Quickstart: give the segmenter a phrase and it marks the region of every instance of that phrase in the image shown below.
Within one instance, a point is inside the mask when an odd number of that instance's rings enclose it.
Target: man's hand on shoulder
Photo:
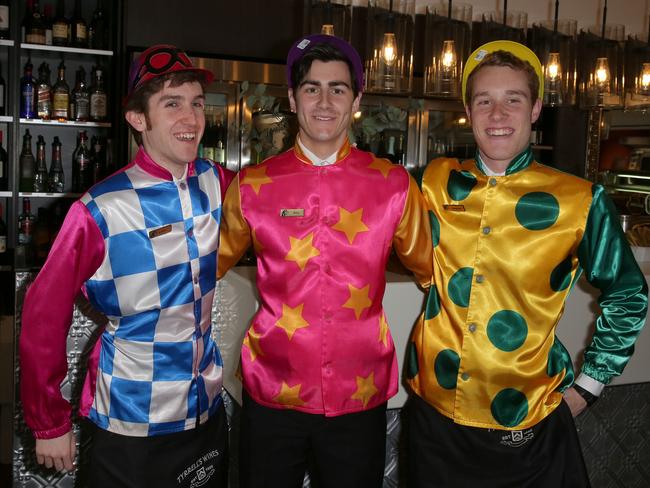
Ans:
[[[572,414],[574,418],[576,417],[586,409],[587,403],[585,399],[572,387],[569,388],[564,391],[564,399],[569,407]]]
[[[48,468],[54,467],[57,471],[74,471],[74,466],[73,462],[76,456],[76,441],[75,436],[71,430],[62,436],[50,439],[36,439],[36,455],[38,463],[44,465]]]

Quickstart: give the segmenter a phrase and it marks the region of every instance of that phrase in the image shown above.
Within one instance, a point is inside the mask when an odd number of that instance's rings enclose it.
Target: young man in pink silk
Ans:
[[[290,104],[299,121],[299,134],[294,148],[241,171],[225,196],[218,274],[223,275],[252,243],[257,255],[257,287],[261,304],[244,340],[241,357],[244,395],[241,423],[240,480],[242,487],[280,486],[284,488],[300,487],[309,461],[313,462],[312,476],[321,488],[380,487],[384,471],[387,400],[397,392],[399,379],[395,350],[382,305],[385,286],[385,268],[392,248],[425,288],[431,280],[432,253],[428,219],[418,187],[405,169],[352,146],[347,136],[353,114],[359,109],[363,86],[363,67],[358,54],[347,42],[331,36],[311,35],[297,41],[289,51],[287,62]]]

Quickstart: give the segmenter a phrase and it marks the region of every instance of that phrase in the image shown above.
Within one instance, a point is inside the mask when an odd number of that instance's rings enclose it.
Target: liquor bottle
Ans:
[[[18,223],[18,245],[20,249],[16,249],[17,261],[17,266],[30,266],[33,261],[33,238],[34,216],[31,212],[31,203],[29,198],[23,198],[23,208],[22,212],[19,216]]]
[[[51,101],[52,97],[52,89],[50,83],[50,70],[49,66],[46,62],[42,62],[38,69],[39,77],[36,87],[37,111],[37,115],[40,119],[49,120],[52,115],[52,105]]]
[[[405,157],[404,134],[400,134],[395,149],[395,161],[397,164],[406,165]]]
[[[36,144],[36,170],[34,178],[33,189],[34,192],[47,192],[48,188],[48,176],[45,152],[46,143],[42,135],[39,135]]]
[[[31,20],[31,16],[33,7],[33,0],[26,0],[26,6],[24,16],[21,22],[21,37],[20,35],[21,42],[26,42],[26,33],[27,27]]]
[[[0,131],[0,191],[4,191],[8,190],[8,156],[6,151],[3,147],[3,133],[4,132]]]
[[[43,19],[45,27],[45,45],[53,45],[53,29],[52,6],[51,4],[44,5],[44,6],[44,12]]]
[[[107,48],[108,45],[107,40],[107,22],[102,0],[98,0],[97,5],[91,20],[88,31],[88,38],[89,48],[102,50]]]
[[[10,36],[10,9],[8,0],[0,0],[0,39],[8,39]]]
[[[32,235],[33,233],[32,240],[33,242],[35,265],[43,265],[47,257],[50,247],[50,230],[48,225],[49,217],[48,209],[44,207],[39,207],[36,220],[35,219]]]
[[[76,192],[80,185],[79,180],[79,173],[78,168],[76,165],[76,154],[80,147],[80,142],[81,130],[77,134],[75,149],[73,149],[71,159],[72,159],[71,174],[71,191]]]
[[[70,42],[70,35],[71,29],[69,20],[65,17],[64,4],[64,0],[57,0],[56,9],[56,16],[53,22],[52,29],[52,44],[58,46],[67,46]]]
[[[225,167],[226,163],[226,147],[227,133],[225,128],[222,123],[221,119],[218,119],[216,127],[216,144],[214,152],[215,159],[214,157],[215,162]]]
[[[107,95],[104,88],[103,81],[103,70],[98,66],[94,71],[94,81],[90,96],[90,119],[98,122],[105,121],[107,117]]]
[[[2,67],[0,63],[0,115],[4,116],[6,113],[6,86],[5,81],[2,75]]]
[[[70,114],[71,119],[78,121],[86,121],[89,119],[90,105],[90,96],[87,84],[86,83],[84,66],[80,66],[76,73],[76,81],[75,86],[72,92],[72,103],[74,107],[74,113]]]
[[[85,131],[81,131],[79,137],[79,146],[74,150],[73,169],[73,186],[75,184],[74,171],[78,175],[76,179],[77,185],[73,187],[72,191],[76,193],[82,193],[88,189],[92,185],[93,171],[90,158],[90,152],[87,146],[88,139]]]
[[[7,245],[7,227],[3,217],[3,208],[1,203],[0,206],[0,255],[4,255],[6,253]]]
[[[32,136],[27,128],[23,137],[23,145],[21,153],[19,157],[20,174],[19,187],[19,191],[24,192],[34,192],[35,159],[31,149],[31,144]]]
[[[62,163],[62,146],[58,136],[55,136],[52,145],[52,153],[51,164],[48,177],[48,183],[49,191],[55,193],[63,193],[65,185],[64,175]]]
[[[86,48],[88,44],[88,38],[87,25],[82,16],[81,4],[81,0],[75,0],[75,5],[73,17],[71,21],[72,37],[72,45],[81,48]]]
[[[36,91],[36,86],[32,76],[33,65],[29,59],[28,60],[24,67],[24,75],[21,80],[20,117],[31,119],[36,117],[36,97],[35,99]]]
[[[93,136],[91,139],[91,159],[92,163],[93,173],[92,183],[95,184],[103,179],[105,175],[105,158],[104,149],[102,145],[100,137]]]
[[[26,26],[25,37],[25,42],[33,44],[46,44],[46,26],[41,14],[38,0],[34,0],[32,8],[31,15]]]
[[[214,120],[211,113],[206,115],[206,126],[204,132],[202,140],[203,148],[203,157],[214,161],[215,157],[214,152],[216,143],[214,131]]]
[[[58,78],[53,88],[53,94],[52,98],[53,102],[52,111],[52,118],[61,121],[65,121],[69,119],[69,115],[70,93],[69,88],[65,80],[65,66],[62,60],[58,67]]]
[[[104,149],[105,157],[104,165],[105,167],[105,176],[109,176],[113,174],[116,170],[114,163],[112,145],[112,139],[106,139],[105,150]]]

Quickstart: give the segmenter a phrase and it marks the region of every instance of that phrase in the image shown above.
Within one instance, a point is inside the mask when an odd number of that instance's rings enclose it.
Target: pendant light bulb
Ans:
[[[389,65],[392,65],[395,61],[397,57],[397,50],[395,34],[388,32],[384,33],[381,51],[384,62]]]
[[[321,34],[325,35],[334,36],[334,25],[332,24],[323,24],[321,28]]]

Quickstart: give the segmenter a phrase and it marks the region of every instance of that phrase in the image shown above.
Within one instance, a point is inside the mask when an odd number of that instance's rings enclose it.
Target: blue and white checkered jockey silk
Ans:
[[[186,430],[194,427],[198,417],[202,424],[221,403],[222,361],[217,347],[211,337],[211,309],[215,286],[221,209],[221,199],[218,173],[209,161],[196,160],[194,173],[186,178],[167,180],[149,174],[136,164],[94,186],[82,199],[103,234],[106,253],[102,264],[87,282],[86,287],[91,303],[110,318],[102,337],[94,401],[89,418],[100,427],[115,433],[133,436],[149,436]]]

